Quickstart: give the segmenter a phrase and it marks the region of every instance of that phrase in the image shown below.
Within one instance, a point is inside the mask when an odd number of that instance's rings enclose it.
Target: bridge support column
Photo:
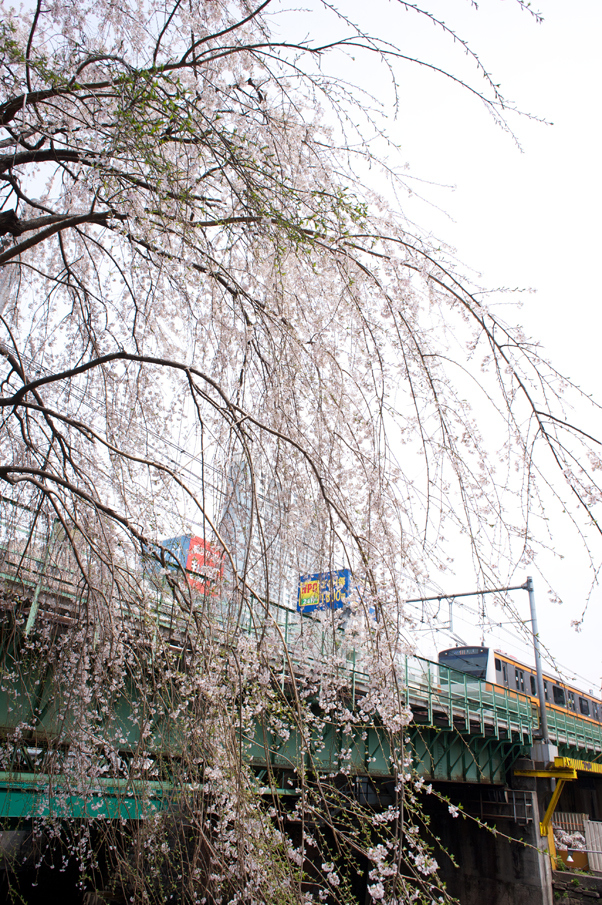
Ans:
[[[541,838],[539,820],[539,805],[534,781],[526,781],[534,788],[526,788],[526,784],[521,783],[522,790],[533,792],[533,818],[529,823],[522,825],[510,819],[484,819],[490,826],[495,825],[498,831],[496,835],[478,825],[474,819],[452,816],[445,804],[438,801],[428,805],[434,832],[440,837],[443,847],[454,859],[456,867],[442,850],[436,857],[441,868],[440,874],[446,882],[449,892],[464,905],[553,905],[552,878],[546,838]],[[468,790],[457,786],[442,785],[438,788],[455,803],[462,802]],[[477,809],[466,803],[465,810],[477,817]]]

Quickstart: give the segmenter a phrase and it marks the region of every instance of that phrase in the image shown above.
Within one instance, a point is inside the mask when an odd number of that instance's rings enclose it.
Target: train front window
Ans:
[[[440,664],[452,669],[469,675],[475,678],[484,679],[486,675],[488,656],[488,649],[478,648],[459,648],[454,650],[444,651],[439,654],[439,660]]]
[[[589,704],[586,698],[579,697],[579,702],[581,714],[589,716]]]
[[[557,686],[553,686],[553,695],[555,704],[562,707],[566,706],[565,701],[565,697],[564,690]]]

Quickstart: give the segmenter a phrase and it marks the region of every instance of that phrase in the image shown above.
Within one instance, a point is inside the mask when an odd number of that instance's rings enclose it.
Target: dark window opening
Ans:
[[[535,679],[533,675],[530,675],[530,679],[531,693],[534,697],[536,694],[536,684]]]
[[[500,659],[496,658],[495,659],[495,668],[496,672],[501,672],[502,668]]]
[[[548,692],[547,683],[544,679],[544,696],[546,701],[548,701]]]
[[[587,700],[581,697],[579,699],[580,710],[583,715],[589,716],[589,704]]]
[[[506,664],[503,664],[503,680],[505,685],[508,686],[508,682],[507,669]]]
[[[555,704],[562,707],[566,706],[565,701],[565,697],[564,690],[557,686],[553,686],[553,695]]]
[[[572,692],[568,692],[568,708],[574,711],[576,710],[575,703],[574,693]]]

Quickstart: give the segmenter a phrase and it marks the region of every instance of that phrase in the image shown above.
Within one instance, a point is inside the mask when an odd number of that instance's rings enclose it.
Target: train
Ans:
[[[487,682],[529,696],[538,704],[536,675],[535,668],[520,662],[499,651],[484,647],[471,647],[465,646],[447,649],[439,652],[438,657],[439,664]],[[544,693],[547,707],[574,715],[602,724],[602,700],[565,683],[558,678],[544,674]]]

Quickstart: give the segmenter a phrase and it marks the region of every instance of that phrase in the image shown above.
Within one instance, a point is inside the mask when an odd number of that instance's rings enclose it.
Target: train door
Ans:
[[[495,660],[495,680],[496,684],[503,686],[508,687],[508,681],[507,664],[500,659],[496,657]]]
[[[518,691],[525,692],[524,670],[519,670],[516,666],[515,671],[515,676],[516,688]]]

